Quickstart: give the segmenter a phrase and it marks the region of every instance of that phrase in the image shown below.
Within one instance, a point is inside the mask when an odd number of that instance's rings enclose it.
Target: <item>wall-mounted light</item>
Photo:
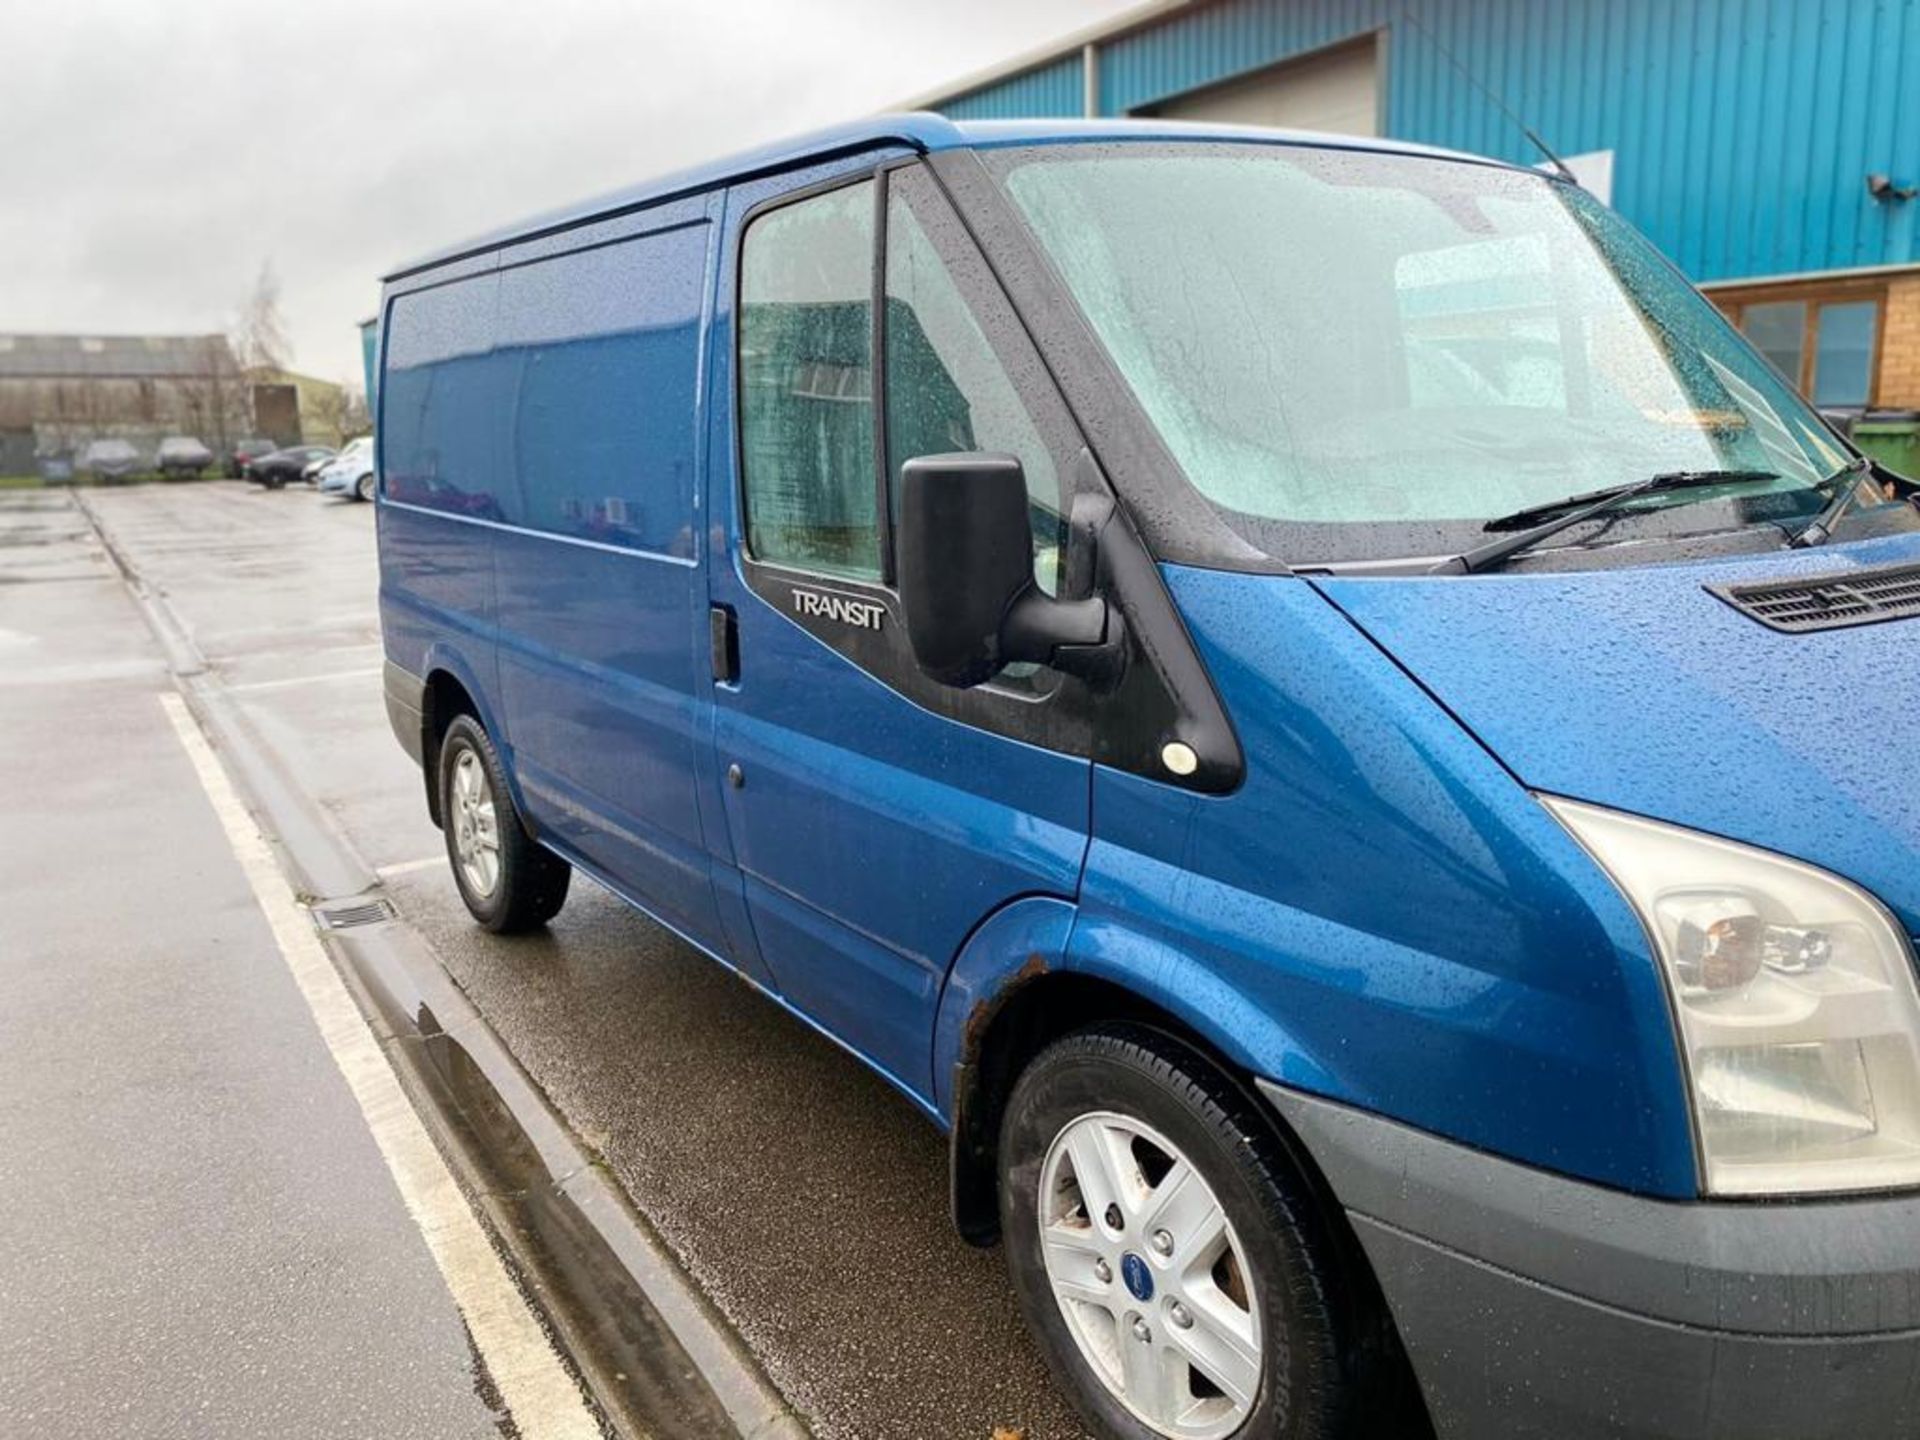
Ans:
[[[1920,194],[1920,186],[1897,186],[1889,175],[1876,172],[1867,175],[1865,181],[1868,192],[1873,199],[1885,203],[1910,201]]]

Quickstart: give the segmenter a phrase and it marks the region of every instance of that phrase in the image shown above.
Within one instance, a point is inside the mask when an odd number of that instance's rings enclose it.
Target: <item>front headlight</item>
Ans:
[[[1920,999],[1910,945],[1884,908],[1867,892],[1833,875],[1784,857],[1721,839],[1563,799],[1541,799],[1620,886],[1655,942],[1683,1044],[1710,1193],[1764,1195],[1867,1190],[1920,1184]]]

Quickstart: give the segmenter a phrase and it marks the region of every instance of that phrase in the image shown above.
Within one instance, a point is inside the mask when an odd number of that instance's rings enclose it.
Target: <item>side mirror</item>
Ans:
[[[1027,489],[1020,461],[1009,454],[968,453],[915,458],[903,465],[899,547],[899,584],[908,638],[919,669],[940,683],[964,689],[985,682],[1010,662],[1034,662],[1082,674],[1109,671],[1109,607],[1104,599],[1056,600],[1034,585]]]

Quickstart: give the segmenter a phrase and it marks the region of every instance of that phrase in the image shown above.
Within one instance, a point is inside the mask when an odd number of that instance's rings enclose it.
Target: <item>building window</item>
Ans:
[[[1835,409],[1862,408],[1874,402],[1877,376],[1878,344],[1885,301],[1885,287],[1802,287],[1716,294],[1719,305],[1774,367],[1817,405]]]
[[[1749,340],[1785,378],[1797,385],[1802,385],[1806,305],[1798,302],[1773,302],[1749,306],[1735,319]]]
[[[1815,330],[1815,363],[1811,394],[1817,405],[1848,406],[1867,404],[1872,394],[1873,365],[1880,304],[1876,300],[1819,305]]]

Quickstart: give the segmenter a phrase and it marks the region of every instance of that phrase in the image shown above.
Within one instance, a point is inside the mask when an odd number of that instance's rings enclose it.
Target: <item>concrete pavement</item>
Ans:
[[[0,785],[7,820],[0,843],[0,1143],[7,1189],[0,1247],[0,1410],[8,1432],[41,1436],[495,1437],[510,1422],[415,1222],[292,976],[161,699],[173,689],[147,628],[67,495],[0,494]]]

